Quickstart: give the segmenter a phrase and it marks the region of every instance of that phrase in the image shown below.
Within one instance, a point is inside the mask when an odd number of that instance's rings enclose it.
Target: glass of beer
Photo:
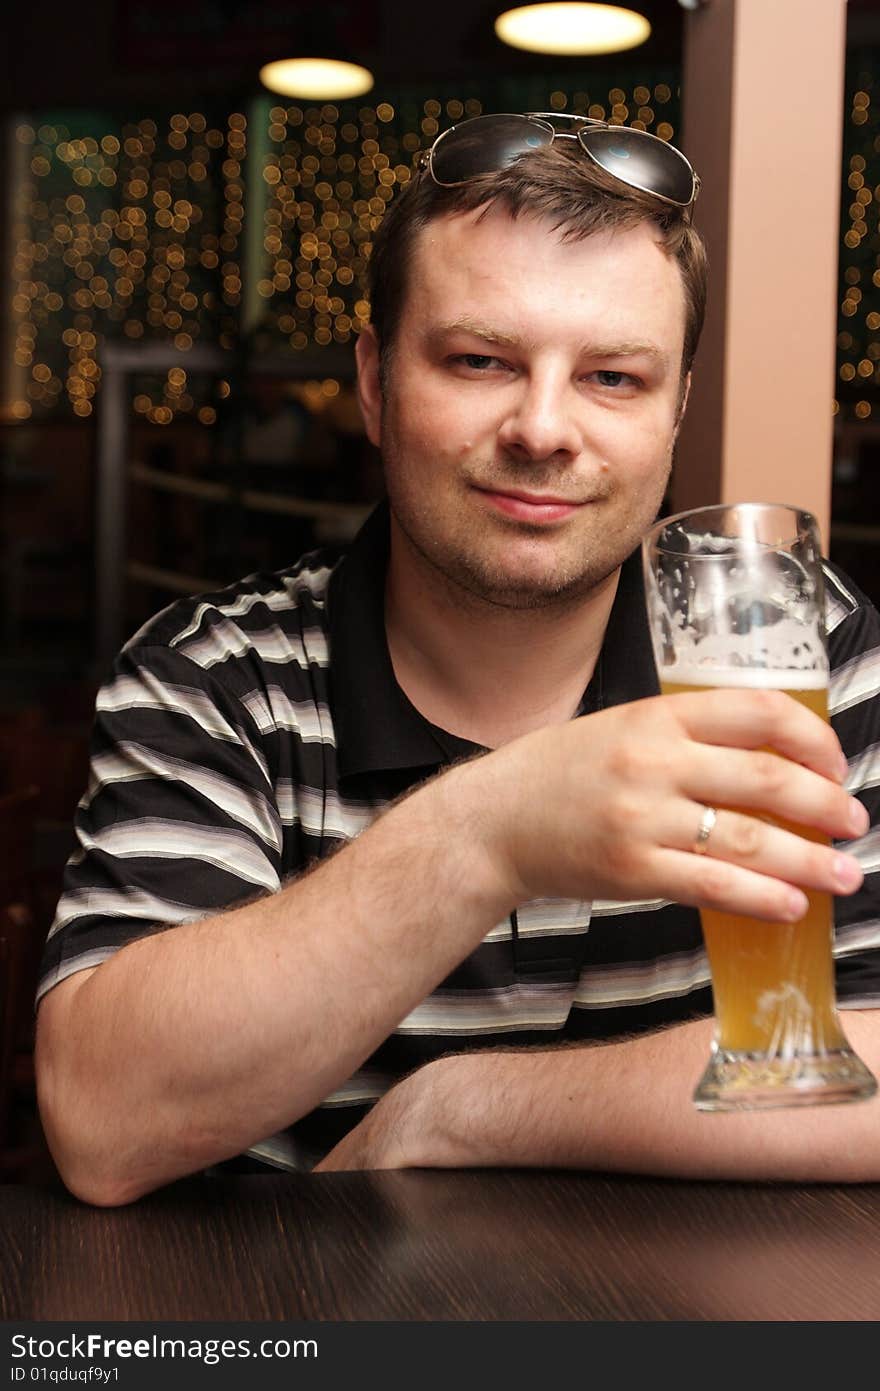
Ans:
[[[710,688],[780,688],[827,721],[829,669],[825,637],[823,577],[817,524],[811,514],[790,506],[753,503],[702,508],[662,519],[644,538],[642,549],[648,617],[661,691],[668,694]],[[700,913],[713,990],[715,1033],[709,1063],[693,1097],[698,1110],[724,1111],[863,1100],[876,1093],[877,1081],[847,1043],[837,1011],[832,951],[833,906],[830,894],[808,890],[809,907],[804,919],[790,925],[703,909]],[[816,842],[825,838],[810,827],[776,822]]]

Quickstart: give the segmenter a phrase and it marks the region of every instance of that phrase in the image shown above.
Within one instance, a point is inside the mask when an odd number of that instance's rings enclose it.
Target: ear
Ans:
[[[359,403],[368,438],[374,446],[379,447],[381,443],[381,426],[383,403],[379,374],[379,359],[380,351],[378,337],[373,325],[367,325],[358,336],[355,349],[357,372],[357,391]]]
[[[681,394],[676,416],[673,435],[673,444],[677,438],[682,423],[689,398],[692,381],[692,373],[688,371],[681,388]]]

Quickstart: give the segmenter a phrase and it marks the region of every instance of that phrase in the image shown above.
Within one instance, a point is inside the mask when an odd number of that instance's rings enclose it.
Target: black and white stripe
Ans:
[[[372,680],[386,659],[365,625],[354,660],[339,617],[370,582],[373,629],[381,629],[381,551],[374,517],[347,557],[334,567],[318,552],[277,575],[258,575],[211,596],[174,603],[127,643],[97,701],[90,780],[77,815],[78,850],[72,857],[45,952],[39,996],[80,969],[98,964],[128,942],[161,928],[197,920],[280,884],[364,830],[394,795],[432,771],[420,755],[352,774],[342,767],[339,717],[366,699],[352,687]],[[309,1164],[335,1142],[400,1075],[450,1050],[607,1038],[705,1014],[712,1004],[697,912],[665,901],[575,903],[544,899],[520,907],[516,923],[500,922],[427,1000],[414,1009],[358,1073],[289,1131],[267,1139],[249,1153],[271,1167]],[[880,1003],[880,618],[844,575],[827,567],[832,718],[849,760],[849,787],[868,804],[876,827],[854,848],[866,872],[865,888],[839,904],[836,947],[841,1005]],[[605,682],[615,701],[653,693],[645,662],[630,679],[634,639],[615,661],[611,646],[632,629],[639,578],[628,562],[629,587],[609,625]]]

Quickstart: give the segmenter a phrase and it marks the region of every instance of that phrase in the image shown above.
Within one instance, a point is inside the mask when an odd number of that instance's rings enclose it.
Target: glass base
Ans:
[[[708,1066],[694,1094],[693,1101],[698,1110],[720,1112],[840,1103],[870,1099],[877,1091],[877,1080],[855,1053],[846,1048],[817,1055],[782,1057],[766,1057],[745,1052],[726,1051],[716,1047]]]

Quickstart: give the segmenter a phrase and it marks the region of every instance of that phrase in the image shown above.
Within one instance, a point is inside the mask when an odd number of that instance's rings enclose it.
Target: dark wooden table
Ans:
[[[880,1187],[806,1187],[695,1183],[565,1173],[409,1171],[396,1173],[204,1178],[183,1181],[122,1210],[89,1209],[58,1188],[0,1187],[0,1317],[9,1320],[632,1320],[875,1320],[880,1318]]]

